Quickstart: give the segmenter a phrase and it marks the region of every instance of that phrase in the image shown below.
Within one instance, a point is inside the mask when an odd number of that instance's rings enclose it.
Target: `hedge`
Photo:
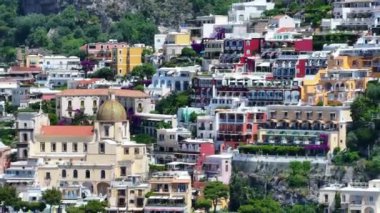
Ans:
[[[245,154],[260,154],[279,155],[285,155],[287,154],[292,156],[299,155],[305,155],[306,153],[305,149],[303,147],[293,146],[288,146],[268,145],[245,145],[247,146],[243,146],[239,147],[239,152]]]

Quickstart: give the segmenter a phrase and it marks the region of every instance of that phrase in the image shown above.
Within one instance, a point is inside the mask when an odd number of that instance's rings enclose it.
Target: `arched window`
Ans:
[[[77,170],[74,170],[73,173],[73,178],[78,178],[78,174]]]
[[[85,174],[87,179],[91,178],[90,177],[90,171],[88,170],[87,169]]]
[[[105,172],[104,170],[101,170],[101,179],[105,179],[105,175],[106,177]]]
[[[66,170],[62,170],[62,178],[66,178]]]

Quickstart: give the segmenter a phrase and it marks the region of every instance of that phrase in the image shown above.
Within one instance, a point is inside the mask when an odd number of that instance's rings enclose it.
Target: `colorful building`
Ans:
[[[272,105],[267,107],[267,120],[265,124],[261,125],[258,131],[258,143],[282,145],[290,145],[303,146],[316,154],[316,153],[323,153],[331,152],[336,148],[343,150],[346,148],[346,140],[347,128],[352,121],[349,107],[337,107],[315,106],[296,106]]]
[[[142,56],[143,48],[139,47],[123,47],[121,48],[115,48],[112,50],[113,54],[112,53],[113,59],[113,68],[116,74],[120,76],[123,76],[130,73],[133,69],[133,68],[142,64]]]

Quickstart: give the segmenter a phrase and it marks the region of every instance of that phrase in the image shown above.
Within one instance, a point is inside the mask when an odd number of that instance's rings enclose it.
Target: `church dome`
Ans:
[[[104,102],[100,107],[97,114],[97,120],[100,121],[108,121],[117,122],[126,121],[127,119],[127,115],[126,111],[121,103],[114,99],[114,96],[113,98]]]

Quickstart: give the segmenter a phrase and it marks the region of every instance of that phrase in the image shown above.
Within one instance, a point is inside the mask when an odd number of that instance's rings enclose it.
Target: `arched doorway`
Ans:
[[[109,184],[104,182],[99,182],[101,183],[98,183],[97,187],[97,191],[98,195],[105,196],[103,195],[107,195],[108,188],[111,186]]]

